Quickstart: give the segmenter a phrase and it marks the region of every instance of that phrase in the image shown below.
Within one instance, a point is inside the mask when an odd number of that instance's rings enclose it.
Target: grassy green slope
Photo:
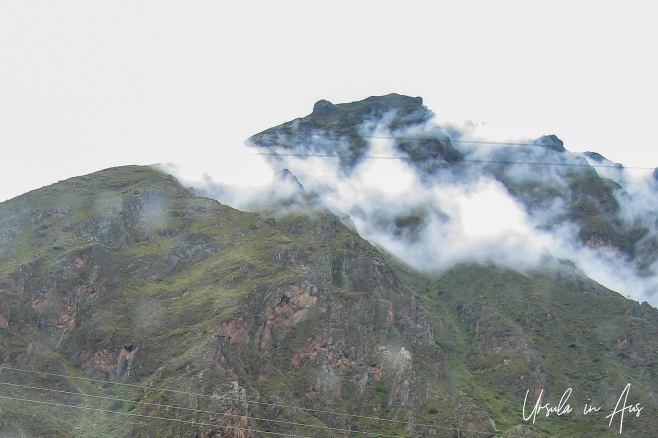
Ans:
[[[238,211],[187,191],[171,177],[150,168],[133,166],[108,170],[58,183],[0,204],[0,361],[6,368],[0,374],[0,433],[12,436],[178,436],[270,436],[275,433],[308,436],[368,436],[456,436],[493,436],[526,424],[525,433],[543,436],[618,436],[604,418],[628,381],[633,384],[630,400],[645,406],[640,417],[625,417],[624,432],[649,437],[656,428],[656,361],[658,316],[654,308],[632,302],[588,280],[567,265],[527,274],[492,266],[460,265],[438,276],[423,275],[391,260],[324,211],[272,219]],[[545,399],[554,404],[569,386],[576,411],[590,398],[604,409],[587,417],[575,414],[537,418],[536,425],[524,423],[521,412],[525,391],[546,391]],[[15,400],[28,399],[50,404]]]
[[[610,291],[574,272],[566,265],[557,270],[548,270],[525,275],[511,270],[497,267],[465,264],[457,266],[435,279],[419,287],[424,293],[425,306],[443,317],[442,331],[434,331],[439,345],[449,358],[456,387],[471,396],[479,406],[488,411],[501,429],[506,430],[521,422],[525,391],[530,390],[527,415],[531,412],[540,390],[544,389],[544,401],[556,406],[565,390],[573,388],[569,401],[574,412],[560,416],[538,416],[531,430],[549,436],[618,436],[619,414],[615,423],[617,427],[609,427],[605,416],[611,413],[626,384],[631,382],[632,388],[628,401],[645,407],[639,418],[626,414],[624,430],[632,436],[650,436],[655,427],[657,406],[655,398],[658,381],[656,362],[658,327],[656,323],[658,312],[646,304],[640,305]],[[601,406],[601,411],[582,415],[585,403]]]
[[[264,224],[258,215],[240,212],[211,200],[194,196],[171,177],[151,168],[134,166],[108,170],[58,183],[0,204],[3,244],[0,253],[0,281],[6,324],[2,329],[1,357],[2,361],[37,370],[46,368],[56,373],[152,384],[154,379],[170,380],[165,386],[186,386],[174,379],[180,369],[186,369],[214,338],[217,322],[230,316],[247,293],[256,286],[288,284],[298,275],[298,268],[284,269],[269,256],[275,246],[288,244],[287,239]],[[16,425],[14,431],[26,430],[28,435],[38,435],[49,430],[63,434],[72,433],[75,422],[43,412],[34,418],[28,404],[12,410],[11,404],[3,412],[3,426]],[[12,387],[10,394],[66,403],[61,393],[27,392],[24,388]],[[108,431],[131,423],[135,418],[107,416]],[[79,381],[51,377],[49,383],[68,388],[80,387]],[[138,354],[140,358],[138,367],[131,368],[130,358]],[[10,379],[29,380],[28,376],[13,372]],[[109,403],[102,401],[91,406],[107,409]],[[130,403],[113,405],[126,411]],[[88,389],[83,382],[80,391]]]

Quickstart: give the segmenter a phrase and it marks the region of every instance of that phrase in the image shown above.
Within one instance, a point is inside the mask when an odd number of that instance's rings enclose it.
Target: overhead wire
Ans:
[[[144,385],[139,385],[122,382],[118,382],[92,378],[79,376],[73,376],[56,373],[42,371],[30,370],[7,366],[8,365],[0,365],[0,372],[4,369],[26,373],[30,373],[58,377],[82,380],[105,384],[110,384],[124,386],[141,389],[150,390],[156,389],[150,386]],[[195,393],[177,390],[162,388],[156,390],[159,391],[204,397],[208,397],[213,398],[212,394]],[[227,385],[232,385],[229,383],[224,383]],[[221,398],[224,396],[217,396]]]
[[[25,385],[8,382],[0,382],[3,385],[25,389],[38,390],[78,396],[133,403],[138,403],[141,405],[156,406],[160,408],[170,409],[178,409],[187,411],[196,412],[219,416],[237,418],[242,416],[227,412],[218,412],[172,405],[126,399],[116,397],[104,396],[79,392],[59,390],[55,389],[36,386]],[[346,429],[339,428],[322,425],[307,424],[276,419],[272,419],[257,417],[250,417],[259,422],[284,424],[328,430],[342,432],[347,432]],[[387,435],[375,432],[360,431],[359,433],[367,435],[375,435],[394,438],[398,435]]]
[[[435,138],[439,140],[448,140],[452,143],[467,143],[489,145],[523,146],[543,148],[545,149],[546,145],[535,142],[517,142],[495,141],[472,139],[468,140],[464,139],[444,138],[437,137],[430,134],[424,134],[426,135],[412,136],[396,136],[374,135],[359,135],[364,138],[381,139],[406,140],[406,141],[434,139]]]
[[[485,164],[510,164],[531,165],[546,166],[569,167],[585,167],[623,169],[616,165],[604,165],[576,163],[559,163],[533,162],[498,160],[488,160],[462,159],[457,162],[467,162]],[[336,155],[311,153],[261,152],[256,152],[255,155],[271,156],[313,157],[338,158],[348,157],[345,155]],[[362,155],[358,159],[380,159],[403,160],[408,159],[407,157],[395,156],[384,156]],[[654,170],[654,167],[648,167],[628,166],[622,168],[624,169],[647,170]],[[428,157],[427,160],[434,159],[443,159],[440,157]]]
[[[36,400],[0,395],[0,398],[18,401],[36,403],[46,405],[65,407],[79,409],[89,410],[98,412],[122,415],[126,416],[147,418],[168,421],[172,421],[200,426],[222,427],[235,430],[246,431],[252,430],[252,428],[246,428],[234,426],[209,423],[165,417],[161,417],[157,416],[127,412],[116,411],[99,408],[75,405],[63,403],[51,402],[40,400]],[[261,430],[257,430],[259,433],[296,438],[311,438],[306,436],[277,432]]]
[[[253,400],[244,400],[248,403],[263,405],[271,407],[279,407],[289,409],[297,409],[312,412],[346,416],[372,420],[393,422],[405,424],[409,422],[386,419],[372,416],[363,416],[355,414],[350,414],[332,411],[323,410],[311,408],[304,408],[296,406],[257,401]],[[0,370],[4,368],[16,371],[20,371],[30,373],[44,374],[66,378],[80,379],[85,380],[90,380],[98,382],[106,383],[151,389],[158,391],[159,389],[113,381],[105,381],[83,377],[69,376],[62,374],[41,372],[37,371],[20,369],[18,368],[5,366],[0,366]],[[211,397],[210,395],[180,391],[172,391],[189,395]],[[428,424],[414,423],[416,424],[433,427],[433,425]],[[229,396],[224,399],[236,399],[233,397]],[[161,389],[164,391],[171,391],[173,390]]]
[[[53,402],[48,402],[40,400],[36,400],[0,395],[0,398],[18,401],[37,403],[57,406],[89,410],[107,413],[172,421],[200,426],[223,427],[239,430],[250,430],[253,428],[243,428],[222,424],[207,423],[202,421],[184,420],[167,417],[162,417],[143,414],[139,414],[92,407]],[[327,430],[346,433],[349,432],[355,432],[363,435],[384,437],[387,438],[398,438],[399,435],[382,434],[381,432],[371,432],[360,430],[350,430],[322,425],[317,425],[280,420],[251,417],[254,420],[260,422],[274,422],[283,424]],[[475,434],[484,434],[490,437],[504,436],[504,433],[497,433],[474,431],[468,429],[437,425],[427,425],[420,423],[414,423],[415,425],[433,428],[460,432],[465,431]],[[68,394],[116,400],[119,401],[134,401],[110,397],[106,397],[37,387],[30,387],[22,385],[11,385],[31,389],[59,392]],[[166,408],[181,409],[200,412],[210,412],[207,411],[177,406],[160,405],[151,403],[144,403]],[[262,430],[258,429],[257,431],[262,433],[293,437],[310,438],[303,436]],[[241,415],[221,413],[218,412],[214,414],[226,416],[239,417]],[[409,423],[405,421],[399,421],[391,420],[401,425]]]
[[[469,143],[487,145],[519,146],[524,146],[541,148],[545,149],[547,145],[536,141],[522,142],[500,141],[496,141],[476,139],[457,139],[449,137],[443,138],[429,133],[427,134],[420,134],[415,136],[379,135],[358,134],[360,138],[379,139],[402,140],[410,141],[419,140],[429,140],[433,139],[442,140],[448,140],[452,143]],[[333,140],[337,140],[342,137],[337,137],[339,138],[328,136]],[[271,147],[269,146],[260,146],[263,147]],[[314,134],[312,137],[316,137]]]
[[[405,425],[411,423],[410,421],[388,419],[374,416],[370,416],[318,409],[301,407],[297,406],[241,399],[230,396],[223,396],[223,400],[237,400],[242,401],[248,404],[253,404],[290,409],[295,409],[307,412],[312,412],[333,415],[338,415],[347,417]],[[212,395],[181,391],[175,391],[125,383],[121,382],[109,381],[55,373],[43,372],[0,365],[0,370],[5,369],[22,372],[48,375],[66,378],[78,379],[104,383],[108,383],[132,387],[144,388],[156,391],[167,391],[196,396],[212,397]],[[456,431],[469,431],[469,433],[484,434],[490,434],[490,432],[484,432],[472,431],[465,429],[426,423],[412,422],[416,425],[431,428]],[[312,427],[314,426],[301,423],[289,422],[282,420],[278,420],[278,422],[306,427]],[[190,408],[185,408],[174,406],[169,407],[192,410],[200,412],[210,413],[212,412]],[[360,431],[358,432],[364,434],[386,436],[379,433],[375,433]],[[330,429],[340,431],[345,431],[345,429],[325,427],[319,426],[325,429]],[[257,421],[275,421],[273,420],[267,420],[255,417],[251,417]],[[48,388],[41,388],[47,391],[60,392],[67,392],[59,390],[52,390]],[[134,400],[118,399],[117,400],[135,402]],[[7,386],[23,386],[16,384],[11,384]],[[106,398],[101,396],[97,396],[89,395],[93,397]],[[215,413],[218,415],[225,415],[222,413]],[[499,436],[497,435],[488,435],[491,436]],[[85,394],[79,393],[84,396]]]
[[[518,161],[510,160],[481,160],[464,158],[457,162],[465,162],[485,164],[511,164],[566,167],[585,167],[642,170],[653,170],[657,167],[631,166],[624,166],[618,163],[608,164],[563,163],[553,162]],[[454,139],[446,138],[453,143],[466,143],[484,145],[507,146],[532,147],[546,149],[547,145],[534,142],[509,142],[478,140],[468,140]],[[308,152],[254,152],[255,155],[270,156],[315,157],[332,158],[348,158],[349,154],[324,154]],[[430,139],[437,137],[425,136],[412,137],[402,136],[364,135],[359,136],[363,138],[376,139],[404,140],[408,141]],[[381,159],[404,160],[409,158],[402,156],[369,155],[365,154],[356,157],[360,159]],[[431,160],[442,159],[441,157],[428,157],[424,160]],[[276,146],[259,146],[263,148],[283,147],[277,144]]]

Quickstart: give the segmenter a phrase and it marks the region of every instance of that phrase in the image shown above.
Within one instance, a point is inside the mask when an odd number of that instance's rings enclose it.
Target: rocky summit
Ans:
[[[385,158],[392,155],[406,162],[427,187],[458,183],[472,186],[474,180],[485,178],[500,184],[530,214],[535,225],[544,230],[555,230],[566,225],[575,231],[577,243],[594,249],[621,255],[624,261],[632,263],[638,275],[658,277],[658,212],[650,204],[658,201],[658,178],[648,179],[642,188],[647,193],[634,193],[639,189],[624,173],[623,165],[609,161],[596,152],[570,153],[556,135],[547,135],[523,142],[491,142],[470,139],[466,133],[453,126],[442,127],[433,123],[434,113],[424,106],[421,98],[391,94],[384,96],[374,96],[361,101],[335,105],[325,100],[316,103],[310,115],[285,123],[252,136],[247,143],[272,157],[272,161],[281,166],[288,165],[286,158],[288,154],[336,157],[340,165],[339,178],[352,177],[359,165],[370,158],[381,158],[382,153],[372,145],[378,142],[391,143],[384,154]],[[371,218],[375,228],[394,229],[397,216]],[[429,207],[437,217],[446,216],[439,206]],[[420,203],[409,210],[428,209],[426,203]]]
[[[345,219],[318,204],[269,215],[240,211],[182,186],[177,179],[151,167],[126,166],[72,178],[0,203],[0,436],[363,437],[490,437],[621,436],[652,437],[658,429],[658,311],[651,305],[630,300],[590,279],[572,261],[555,259],[534,269],[517,269],[491,262],[462,262],[442,271],[420,271],[361,237]],[[382,123],[399,138],[395,146],[429,178],[443,171],[460,172],[473,161],[472,151],[455,147],[448,132],[405,136],[432,118],[420,99],[391,95],[349,104],[316,103],[312,114],[252,137],[251,143],[279,151],[306,147],[333,153],[342,144],[346,173],[359,164]],[[649,231],[621,216],[615,183],[589,168],[566,169],[562,175],[571,184],[549,193],[547,185],[520,185],[500,162],[484,167],[531,209],[541,207],[549,197],[564,199],[568,214],[561,219],[583,225],[580,238],[595,245],[616,245],[629,257],[637,257],[638,246]],[[427,210],[397,215],[398,238],[413,240],[407,229],[422,229]],[[556,137],[538,139],[536,153],[570,155]],[[623,420],[618,399],[627,392]],[[303,186],[289,170],[282,175]],[[501,163],[511,151],[499,149]],[[439,167],[424,166],[429,159]]]
[[[422,97],[414,98],[396,94],[390,94],[386,96],[373,96],[362,101],[335,105],[323,99],[315,103],[312,114],[264,131],[251,137],[247,142],[253,145],[266,148],[282,148],[288,151],[293,150],[327,154],[337,154],[344,169],[348,171],[361,161],[368,148],[368,137],[376,133],[375,128],[399,131],[405,128],[420,125],[430,120],[435,115],[423,105]],[[402,141],[398,147],[416,161],[430,157],[441,158],[447,161],[458,161],[462,155],[451,146],[449,138],[432,135]],[[322,139],[329,141],[316,141]]]

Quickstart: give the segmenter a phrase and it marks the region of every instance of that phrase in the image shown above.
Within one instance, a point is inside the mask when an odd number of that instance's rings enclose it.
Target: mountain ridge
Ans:
[[[649,436],[654,424],[655,364],[658,317],[654,308],[632,302],[569,270],[523,275],[491,265],[461,265],[435,278],[395,263],[342,224],[333,213],[318,211],[272,219],[239,211],[189,192],[169,176],[148,168],[134,166],[110,169],[58,183],[0,205],[0,226],[4,235],[0,284],[3,312],[0,319],[0,351],[4,396],[80,406],[121,413],[92,418],[52,404],[33,416],[28,403],[3,399],[0,405],[0,430],[4,434],[75,436],[81,432],[97,435],[266,436],[277,434],[455,436],[549,436],[575,430],[599,430],[600,436],[617,434],[602,418],[583,418],[528,424],[518,414],[526,388],[536,397],[543,387],[552,401],[565,384],[607,402],[627,378],[651,393],[631,395],[648,409],[640,417],[625,421],[624,428],[637,436]],[[591,325],[578,314],[581,307],[597,309],[594,334],[581,336],[576,328]],[[101,405],[81,396],[52,393],[53,389],[111,397]],[[596,375],[610,383],[577,388]],[[8,384],[48,388],[51,392],[22,389]],[[574,370],[563,371],[567,357]],[[121,414],[148,415],[139,420]],[[190,393],[214,396],[189,398]],[[102,382],[79,380],[88,376]]]
[[[366,436],[484,437],[617,436],[623,420],[624,436],[652,436],[658,425],[658,342],[658,309],[629,299],[588,277],[579,260],[546,253],[538,264],[524,264],[522,246],[518,257],[460,258],[426,269],[415,268],[410,251],[440,255],[452,250],[449,242],[465,237],[464,245],[479,243],[455,232],[456,215],[450,203],[481,191],[498,202],[497,209],[522,208],[541,232],[559,233],[564,224],[574,227],[573,244],[597,249],[587,256],[626,260],[650,278],[658,245],[653,247],[655,217],[650,209],[629,217],[629,203],[640,195],[616,173],[600,173],[586,161],[600,159],[595,155],[576,156],[555,136],[543,136],[525,150],[498,145],[487,151],[467,146],[457,128],[436,126],[421,99],[393,94],[343,105],[319,100],[311,114],[252,136],[251,146],[266,148],[284,189],[274,184],[249,213],[198,193],[211,193],[208,187],[185,188],[175,177],[148,166],[123,166],[69,179],[0,203],[0,435],[13,436]],[[373,188],[369,150],[398,153],[395,166],[384,167],[386,178]],[[569,388],[573,413],[538,415],[532,422],[526,414],[539,399],[554,407]],[[333,163],[304,173],[304,156],[297,162],[286,157],[316,151],[339,158]],[[643,411],[610,422],[606,419],[628,383],[628,401]],[[551,158],[564,167],[520,167],[512,161],[537,162]],[[348,204],[338,196],[347,186],[354,199]],[[601,407],[601,412],[583,413],[583,404]],[[485,212],[487,221],[497,224],[494,210]],[[404,187],[398,176],[416,181]],[[445,232],[447,240],[432,240]]]
[[[519,204],[529,217],[530,227],[552,236],[555,246],[570,246],[569,251],[584,260],[589,250],[594,249],[603,265],[613,259],[624,265],[625,276],[640,278],[658,278],[658,224],[652,202],[658,202],[658,187],[652,178],[639,182],[630,179],[622,165],[598,167],[605,158],[593,152],[579,154],[568,151],[556,135],[547,135],[521,143],[477,142],[454,126],[437,126],[432,112],[422,105],[422,99],[392,94],[384,96],[373,96],[358,102],[334,105],[322,100],[318,106],[334,109],[322,117],[311,115],[269,129],[251,137],[247,144],[258,150],[266,149],[270,164],[277,170],[285,169],[326,205],[341,205],[341,210],[333,208],[334,213],[361,220],[362,226],[372,230],[368,237],[387,235],[385,239],[403,247],[408,234],[411,243],[417,242],[419,234],[429,241],[432,233],[446,236],[455,231],[449,226],[450,219],[459,214],[444,211],[442,196],[432,193],[454,187],[467,193],[481,190],[480,183],[499,186],[494,189]],[[409,196],[413,200],[413,191],[422,193],[417,201],[394,214],[378,211],[374,206],[368,211],[351,199],[336,200],[341,186],[350,185],[353,191],[364,190],[373,173],[370,169],[387,166],[374,164],[385,159],[398,162],[391,171],[402,180],[412,181]],[[303,166],[315,154],[328,157],[321,174],[309,173]],[[415,217],[408,233],[397,225],[410,217]],[[643,295],[651,296],[656,287],[655,282],[645,285]],[[391,202],[387,210],[400,210],[405,202]],[[332,168],[331,158],[338,158],[338,168]],[[316,122],[327,118],[331,120],[326,123]],[[371,188],[372,195],[382,195]]]

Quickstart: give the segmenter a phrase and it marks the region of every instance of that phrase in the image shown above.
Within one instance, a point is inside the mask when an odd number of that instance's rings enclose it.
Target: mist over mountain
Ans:
[[[192,187],[153,167],[125,166],[74,177],[0,203],[0,436],[103,437],[448,437],[654,437],[658,426],[658,318],[652,286],[656,278],[656,178],[634,179],[624,168],[595,153],[571,154],[557,137],[550,135],[518,144],[486,143],[453,126],[438,126],[420,98],[391,95],[345,104],[318,101],[311,114],[255,135],[248,141],[255,152],[265,154],[275,178],[258,189],[206,180]],[[625,393],[623,413],[616,410]]]
[[[516,269],[534,269],[554,258],[571,260],[590,277],[623,294],[656,305],[658,245],[657,218],[658,185],[652,175],[638,181],[619,164],[610,162],[596,152],[570,153],[555,134],[516,143],[488,142],[454,126],[438,126],[433,113],[422,104],[422,99],[392,94],[336,106],[324,99],[316,103],[311,114],[256,134],[246,143],[257,152],[265,155],[276,174],[271,183],[249,193],[208,180],[197,189],[223,202],[242,208],[275,214],[301,208],[328,208],[361,234],[416,268],[426,271],[442,271],[463,261],[491,261]]]

